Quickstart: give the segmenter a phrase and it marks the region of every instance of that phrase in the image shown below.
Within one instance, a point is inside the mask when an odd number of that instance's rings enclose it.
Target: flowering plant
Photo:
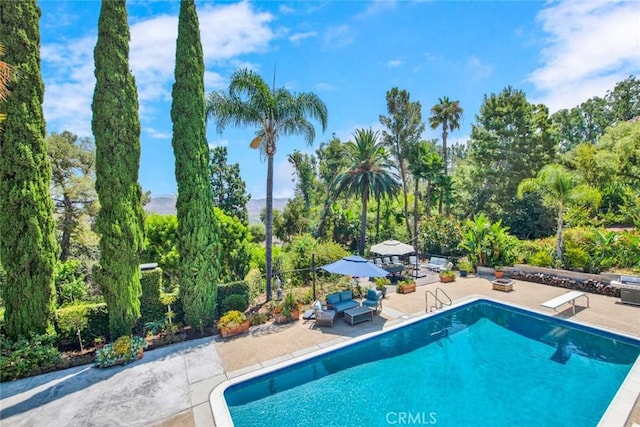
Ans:
[[[98,367],[108,367],[117,364],[126,364],[136,360],[139,358],[139,351],[146,347],[147,343],[144,338],[137,336],[121,336],[112,344],[106,344],[103,348],[96,351],[95,362]]]

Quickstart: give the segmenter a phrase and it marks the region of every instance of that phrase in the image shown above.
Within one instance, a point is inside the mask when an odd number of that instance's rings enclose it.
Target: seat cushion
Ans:
[[[340,294],[336,293],[332,294],[329,294],[327,297],[327,304],[330,305],[335,305],[339,303],[340,301]]]
[[[339,295],[340,301],[344,302],[352,299],[352,293],[350,290],[346,290],[339,293]]]
[[[376,300],[378,299],[378,295],[375,289],[369,289],[367,292],[367,300]]]

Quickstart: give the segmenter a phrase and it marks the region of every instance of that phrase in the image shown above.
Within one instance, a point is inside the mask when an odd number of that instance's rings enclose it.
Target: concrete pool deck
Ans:
[[[216,386],[228,379],[318,350],[423,315],[425,311],[425,291],[442,288],[456,303],[479,295],[514,304],[525,308],[640,338],[640,306],[621,305],[619,298],[589,294],[590,308],[583,308],[579,300],[574,317],[569,303],[556,312],[540,307],[541,303],[565,293],[566,289],[519,281],[514,281],[514,291],[506,293],[492,289],[490,279],[478,277],[458,278],[452,283],[428,283],[438,279],[432,275],[418,280],[417,292],[404,295],[389,292],[383,303],[383,310],[370,321],[351,326],[339,318],[332,327],[314,327],[313,321],[298,321],[288,325],[274,326],[270,324],[253,327],[248,334],[222,341],[219,336],[182,343],[146,352],[143,359],[122,367],[104,369],[82,366],[7,383],[0,384],[0,424],[13,426],[122,425],[183,426],[213,426],[214,422],[209,404],[209,395]],[[640,422],[640,398],[636,392],[634,409],[619,425],[630,426]],[[627,400],[635,397],[626,395]]]

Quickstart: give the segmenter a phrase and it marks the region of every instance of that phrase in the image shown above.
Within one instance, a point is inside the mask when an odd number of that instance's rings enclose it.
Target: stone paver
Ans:
[[[10,426],[64,426],[71,425],[94,426],[214,426],[208,398],[213,388],[229,378],[343,342],[366,333],[374,332],[425,313],[425,291],[440,288],[455,302],[478,296],[509,302],[529,309],[640,337],[640,307],[620,304],[618,298],[589,294],[591,308],[581,308],[579,300],[575,317],[569,304],[556,312],[540,307],[541,303],[569,291],[564,289],[515,280],[514,291],[508,293],[492,290],[490,279],[481,277],[459,278],[453,283],[437,283],[437,276],[431,274],[418,282],[417,292],[404,295],[388,292],[381,311],[372,321],[351,327],[341,318],[336,319],[334,327],[315,327],[313,321],[300,321],[281,326],[264,325],[252,328],[248,334],[223,340],[218,337],[206,338],[146,352],[143,359],[125,366],[102,369],[85,366],[0,384],[0,424]],[[640,422],[640,403],[636,402],[635,409],[625,422],[628,427]]]

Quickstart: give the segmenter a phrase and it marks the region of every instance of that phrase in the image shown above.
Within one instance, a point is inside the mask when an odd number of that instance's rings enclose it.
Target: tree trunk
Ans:
[[[320,217],[318,227],[316,234],[316,238],[321,239],[325,237],[326,231],[326,219],[328,215],[331,205],[334,199],[331,189],[332,183],[327,190],[325,196],[325,200],[322,211]]]
[[[407,197],[406,178],[406,174],[403,160],[399,158],[399,164],[401,176],[403,191],[403,195],[404,201],[403,205],[404,209],[404,215],[406,228],[409,235],[411,235],[411,227],[408,215],[408,201]]]
[[[561,201],[557,222],[557,240],[556,255],[558,260],[562,262],[563,254],[563,204]]]
[[[60,262],[64,262],[68,259],[70,244],[71,234],[74,227],[73,220],[73,207],[71,201],[67,195],[64,195],[63,198],[64,212],[62,228],[62,233],[60,247],[61,250],[59,258]]]
[[[419,179],[414,177],[414,214],[413,243],[414,249],[417,253],[418,243],[418,203]]]
[[[430,218],[431,202],[431,179],[427,181],[426,200],[427,198],[426,205],[426,216]]]
[[[381,201],[380,197],[377,197],[376,200],[377,204],[376,205],[376,243],[379,239],[380,217],[380,205]]]
[[[359,255],[362,256],[364,255],[364,250],[366,235],[366,230],[367,208],[369,186],[368,182],[363,190],[362,199],[361,227],[360,233],[359,250]]]
[[[268,155],[267,168],[267,178],[266,201],[266,299],[267,301],[271,300],[272,296],[271,282],[272,276],[272,248],[273,226],[273,154]]]

